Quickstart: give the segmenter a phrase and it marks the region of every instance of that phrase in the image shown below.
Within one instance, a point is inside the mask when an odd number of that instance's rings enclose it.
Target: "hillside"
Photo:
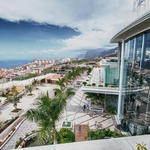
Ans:
[[[83,54],[81,55],[78,56],[86,59],[87,59],[99,57],[102,57],[106,55],[114,53],[117,49],[117,48],[110,49],[98,48],[100,49],[88,50],[87,51],[83,56]]]

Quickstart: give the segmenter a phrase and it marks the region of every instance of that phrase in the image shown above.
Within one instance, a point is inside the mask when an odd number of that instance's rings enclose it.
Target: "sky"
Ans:
[[[56,58],[75,57],[82,53],[86,50],[101,48],[112,48],[117,45],[110,44],[110,40],[116,33],[130,22],[133,18],[133,0],[77,0],[0,0],[0,59],[3,60],[26,59],[43,58]]]

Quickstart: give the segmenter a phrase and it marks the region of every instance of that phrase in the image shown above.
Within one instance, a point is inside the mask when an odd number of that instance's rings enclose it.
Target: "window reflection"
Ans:
[[[124,110],[126,119],[127,119],[129,124],[135,122],[137,123],[135,124],[140,124],[141,126],[145,126],[146,124],[150,125],[150,74],[150,33],[144,33],[144,34],[133,38],[125,42],[125,46],[124,65],[124,74],[123,85],[126,89],[126,91],[131,91],[126,93]],[[137,93],[132,91],[137,90]],[[147,117],[148,115],[147,114],[149,113],[149,117]]]
[[[145,36],[144,50],[143,58],[143,62],[142,65],[143,63],[142,67],[145,69],[150,69],[150,33],[147,33]]]
[[[140,64],[141,57],[142,45],[142,36],[140,36],[136,38],[136,44],[135,55],[135,59],[136,63],[135,64],[136,66],[135,67],[139,68]]]

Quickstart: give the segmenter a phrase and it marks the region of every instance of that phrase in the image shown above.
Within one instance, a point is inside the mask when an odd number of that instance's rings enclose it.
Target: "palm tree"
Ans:
[[[68,88],[64,91],[60,89],[54,89],[56,93],[57,97],[61,97],[61,98],[66,100],[68,97],[74,95],[75,93],[73,90],[73,88]]]
[[[68,82],[71,82],[72,78],[73,80],[71,72],[69,72],[65,75],[64,79],[65,77],[65,83],[68,84]]]
[[[65,87],[65,79],[63,78],[61,79],[60,79],[57,81],[56,82],[57,85],[59,85],[61,90],[63,90]]]
[[[33,91],[32,86],[27,86],[27,89],[30,94],[32,94],[32,89]]]
[[[11,89],[11,91],[10,89],[7,95],[7,98],[8,102],[12,103],[16,111],[17,109],[17,104],[19,103],[20,97],[17,95],[19,94],[16,87],[17,86],[13,86]]]
[[[55,90],[57,97],[63,100],[63,104],[65,108],[65,122],[67,123],[68,122],[67,118],[67,114],[66,103],[66,99],[69,97],[74,95],[75,93],[72,88],[68,88],[64,91],[63,91],[59,89],[55,89]]]
[[[19,102],[20,98],[19,97],[15,95],[15,96],[8,97],[8,102],[12,103],[15,109],[16,111],[17,109],[17,105]]]
[[[57,142],[56,135],[56,122],[59,118],[61,112],[63,108],[63,104],[62,106],[63,100],[58,97],[53,99],[50,98],[48,94],[47,95],[43,95],[40,99],[40,102],[37,103],[37,109],[32,109],[28,110],[26,114],[25,115],[26,118],[30,120],[34,121],[38,124],[40,128],[38,132],[39,133],[39,137],[40,139],[45,141],[53,139],[52,138],[52,134],[54,138],[54,144],[58,143]]]
[[[39,83],[38,80],[34,79],[32,83],[32,85],[35,85]]]
[[[19,94],[16,87],[17,86],[13,86],[11,89],[10,91],[9,89],[8,96],[12,96],[17,95]]]

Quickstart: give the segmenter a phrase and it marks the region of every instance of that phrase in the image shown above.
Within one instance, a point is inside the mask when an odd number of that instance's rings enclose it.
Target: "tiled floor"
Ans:
[[[111,117],[106,117],[108,118],[101,116],[103,115],[99,115],[91,117],[90,117],[88,113],[83,111],[83,106],[84,104],[88,104],[88,102],[85,98],[85,94],[80,90],[82,89],[78,89],[78,90],[74,96],[70,99],[68,100],[67,107],[67,120],[72,122],[73,126],[75,124],[89,124],[90,129],[96,129],[95,122],[98,121],[96,122],[101,122],[103,128],[108,128],[108,127],[112,130],[114,129],[113,122]],[[64,121],[66,120],[65,116],[65,112],[63,113],[61,118],[57,124],[57,128],[58,130],[60,129],[63,122]]]

